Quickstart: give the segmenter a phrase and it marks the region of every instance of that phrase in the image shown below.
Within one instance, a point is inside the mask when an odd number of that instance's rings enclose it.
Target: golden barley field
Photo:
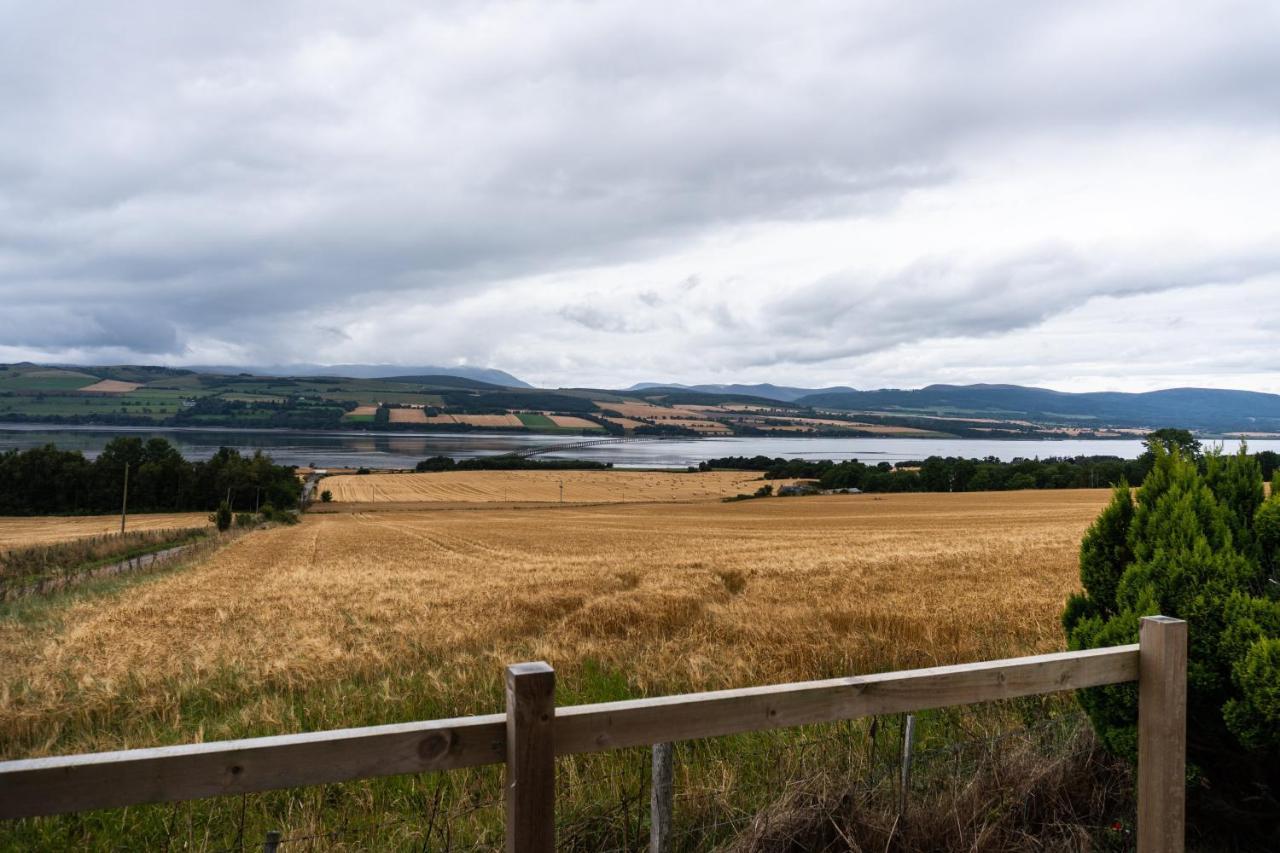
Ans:
[[[757,472],[702,472],[698,473],[606,470],[531,471],[457,471],[415,474],[340,475],[324,478],[322,488],[332,492],[333,501],[341,502],[560,502],[562,482],[564,503],[678,502],[714,499],[755,491],[765,482]]]
[[[29,619],[0,619],[0,753],[6,758],[395,721],[426,705],[437,716],[498,711],[503,664],[541,658],[553,663],[570,698],[586,669],[619,672],[634,693],[659,693],[834,676],[1047,651],[1063,647],[1058,618],[1064,599],[1078,585],[1075,554],[1081,534],[1108,498],[1105,491],[777,498],[736,503],[641,504],[311,515],[297,526],[266,529],[240,537],[198,564],[103,595],[69,599]]]
[[[53,516],[15,517],[0,516],[0,551],[119,532],[120,526],[120,515],[71,517]],[[209,524],[207,513],[161,513],[132,515],[127,518],[127,530],[154,530],[200,527]]]

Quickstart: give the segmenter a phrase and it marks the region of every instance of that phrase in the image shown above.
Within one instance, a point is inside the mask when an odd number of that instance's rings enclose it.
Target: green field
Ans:
[[[555,423],[548,417],[544,415],[535,413],[516,413],[519,420],[527,427],[543,429],[547,428],[552,429],[559,429]]]

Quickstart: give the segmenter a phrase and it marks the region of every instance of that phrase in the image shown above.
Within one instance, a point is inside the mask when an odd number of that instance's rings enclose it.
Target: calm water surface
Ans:
[[[137,427],[104,428],[0,423],[0,450],[22,449],[50,443],[66,449],[80,449],[92,458],[116,435],[165,436],[189,459],[206,459],[224,445],[249,453],[259,449],[272,455],[279,463],[325,467],[405,468],[428,456],[440,454],[462,458],[494,455],[529,448],[574,444],[583,437],[494,433],[375,433],[360,431],[324,431],[188,429]],[[580,458],[609,462],[619,467],[685,467],[713,457],[762,454],[772,457],[899,462],[936,455],[981,458],[992,456],[1004,460],[1084,455],[1111,455],[1133,459],[1144,450],[1139,440],[1030,440],[1026,441],[961,439],[735,437],[628,442],[549,453],[543,458]],[[1251,440],[1250,449],[1280,451],[1280,440]],[[1238,448],[1238,441],[1222,442],[1228,451]]]

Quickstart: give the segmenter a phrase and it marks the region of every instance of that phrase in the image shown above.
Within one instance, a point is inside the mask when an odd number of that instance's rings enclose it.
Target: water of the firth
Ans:
[[[427,456],[442,454],[461,458],[498,454],[527,448],[579,442],[583,437],[490,433],[376,433],[356,431],[230,430],[190,430],[166,428],[90,428],[25,424],[0,424],[0,451],[52,444],[64,449],[80,449],[92,458],[113,438],[120,435],[161,436],[173,443],[188,459],[205,459],[224,445],[247,453],[261,448],[280,463],[324,467],[408,468]],[[1143,451],[1140,440],[1026,440],[735,437],[619,443],[549,454],[543,458],[571,457],[610,462],[619,467],[684,467],[711,458],[736,455],[838,460],[857,459],[871,464],[922,459],[932,455],[998,459],[1065,457],[1080,455],[1110,455],[1133,459]],[[1280,439],[1249,441],[1251,450],[1280,450]],[[1226,451],[1236,450],[1239,442],[1223,441]]]

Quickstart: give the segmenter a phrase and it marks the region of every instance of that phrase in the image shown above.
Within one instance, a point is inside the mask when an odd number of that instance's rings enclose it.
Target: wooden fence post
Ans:
[[[650,842],[650,853],[670,853],[672,846],[672,832],[674,789],[673,743],[659,743],[652,747],[651,823]]]
[[[1137,817],[1138,853],[1183,853],[1185,841],[1187,646],[1188,627],[1185,621],[1162,616],[1144,617],[1140,623]]]
[[[506,674],[506,840],[506,853],[554,853],[555,843],[555,673],[545,661],[507,666]]]

